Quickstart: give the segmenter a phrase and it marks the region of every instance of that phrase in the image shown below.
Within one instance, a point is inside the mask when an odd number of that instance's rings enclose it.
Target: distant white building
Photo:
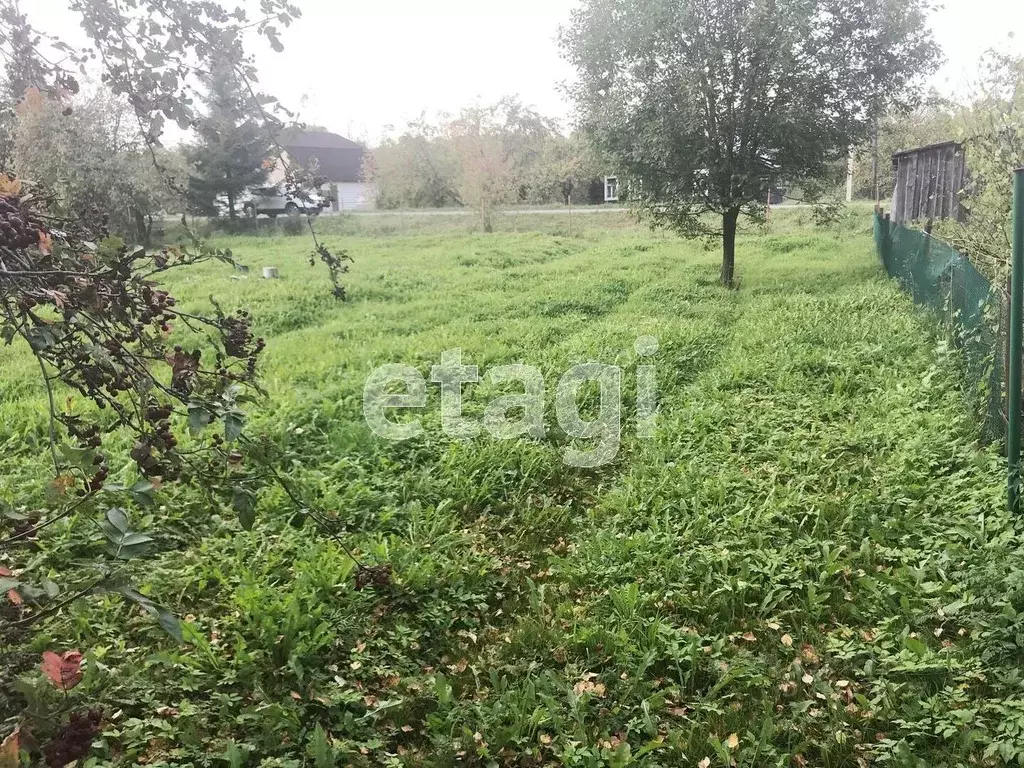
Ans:
[[[284,160],[289,166],[293,164],[306,169],[316,168],[317,174],[326,178],[332,199],[332,209],[336,211],[367,210],[375,207],[376,193],[374,186],[364,181],[362,175],[364,159],[366,151],[361,145],[332,132],[324,131],[286,129],[278,139],[284,151]],[[269,183],[277,184],[284,181],[284,170],[279,163],[270,174]]]
[[[619,190],[618,177],[613,175],[604,177],[604,202],[617,202],[619,198]]]

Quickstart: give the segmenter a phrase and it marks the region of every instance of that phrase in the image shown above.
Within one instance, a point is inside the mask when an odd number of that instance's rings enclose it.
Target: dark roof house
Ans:
[[[332,183],[357,183],[362,181],[362,171],[365,149],[359,144],[332,132],[307,130],[287,129],[281,135],[280,142],[291,161],[307,169],[315,163],[319,173]]]

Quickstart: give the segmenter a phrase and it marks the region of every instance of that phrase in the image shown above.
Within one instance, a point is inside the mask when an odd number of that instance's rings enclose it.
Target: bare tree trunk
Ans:
[[[734,287],[735,257],[735,245],[737,225],[740,209],[734,207],[723,214],[723,257],[721,271],[721,283],[730,288]]]
[[[152,217],[149,217],[148,224],[146,217],[140,209],[132,207],[132,212],[139,242],[142,246],[149,247],[151,244],[151,239]]]

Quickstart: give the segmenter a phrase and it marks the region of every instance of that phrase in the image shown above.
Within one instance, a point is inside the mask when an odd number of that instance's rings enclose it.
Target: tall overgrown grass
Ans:
[[[872,250],[869,216],[851,216],[831,230],[813,229],[804,210],[784,211],[740,237],[737,292],[716,285],[718,251],[594,215],[571,237],[551,218],[507,217],[503,233],[487,236],[459,231],[470,222],[369,217],[318,222],[328,243],[354,255],[349,304],[331,300],[326,277],[306,264],[307,243],[283,236],[224,238],[254,270],[245,278],[204,265],[173,286],[185,309],[213,294],[228,307],[247,306],[266,338],[268,404],[253,425],[301,457],[285,470],[329,511],[362,558],[393,564],[394,584],[380,592],[352,588],[353,563],[333,541],[304,526],[280,494],[261,498],[255,530],[242,532],[231,509],[210,508],[198,493],[168,488],[157,506],[130,510],[138,529],[170,520],[144,589],[188,619],[187,644],[177,647],[146,617],[108,596],[79,601],[6,656],[7,674],[34,678],[40,650],[79,648],[88,654],[86,679],[72,694],[109,702],[105,735],[95,746],[95,765],[352,765],[937,766],[1013,764],[1024,754],[1020,618],[1024,603],[1024,553],[1015,523],[1005,513],[999,456],[977,448],[976,429],[958,394],[956,365],[925,316],[881,274]],[[548,440],[453,440],[441,434],[437,391],[430,392],[422,436],[405,443],[386,443],[368,431],[361,416],[363,382],[374,366],[401,361],[425,373],[455,346],[480,370],[515,361],[538,366],[546,376],[549,425],[556,378],[573,363],[595,360],[624,367],[624,444],[616,462],[596,470],[574,470],[560,460],[564,439],[552,428]],[[45,503],[43,400],[24,349],[0,348],[0,499],[14,506]],[[632,425],[637,336],[654,335],[661,414],[654,438],[638,440]],[[73,561],[87,519],[48,530],[32,556],[55,566]],[[484,384],[465,387],[467,412],[476,417],[496,390]],[[259,280],[263,265],[278,266],[281,280]]]

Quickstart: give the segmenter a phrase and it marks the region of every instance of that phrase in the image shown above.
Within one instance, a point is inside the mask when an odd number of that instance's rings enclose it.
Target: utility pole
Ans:
[[[854,177],[855,151],[854,147],[851,146],[848,158],[846,189],[846,202],[849,203],[853,201]]]
[[[879,188],[879,154],[877,117],[872,123],[871,139],[872,149],[872,188],[876,203],[880,201]]]

